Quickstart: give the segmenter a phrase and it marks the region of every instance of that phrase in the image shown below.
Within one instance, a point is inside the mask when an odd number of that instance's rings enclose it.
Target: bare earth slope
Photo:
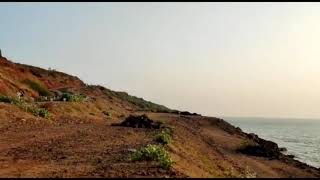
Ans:
[[[320,177],[320,170],[294,160],[286,156],[282,155],[278,158],[263,157],[244,154],[237,151],[243,143],[250,140],[249,136],[221,119],[210,117],[177,114],[165,107],[134,97],[122,92],[115,92],[100,86],[88,86],[77,78],[63,73],[13,63],[4,59],[0,59],[0,95],[14,97],[17,91],[22,90],[25,94],[24,98],[30,103],[38,107],[46,108],[50,114],[50,118],[37,117],[33,114],[14,104],[0,102],[0,177]],[[110,124],[122,122],[129,114],[145,114],[152,119],[174,127],[173,140],[167,148],[175,163],[171,169],[167,170],[160,168],[156,162],[134,162],[130,160],[130,149],[137,149],[153,142],[153,137],[159,131],[152,129],[113,126]],[[40,84],[50,92],[59,91],[65,89],[72,93],[81,93],[87,95],[88,99],[80,102],[48,101],[36,101],[41,96],[38,91],[24,83],[27,78]]]

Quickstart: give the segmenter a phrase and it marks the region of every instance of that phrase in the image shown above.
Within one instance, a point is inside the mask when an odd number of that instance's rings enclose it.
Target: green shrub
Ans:
[[[63,93],[61,99],[61,100],[66,99],[66,101],[71,102],[79,102],[83,101],[86,97],[86,96],[81,94],[77,95],[73,95],[69,93]]]
[[[49,118],[49,111],[47,109],[43,108],[39,108],[35,106],[29,105],[23,102],[22,102],[18,104],[16,104],[16,105],[27,112],[29,112],[33,114],[33,115],[38,117]]]
[[[13,97],[0,95],[0,102],[9,103],[17,105],[18,104],[22,101],[18,99]]]
[[[72,95],[70,101],[73,102],[80,102],[82,101],[87,97],[81,94],[77,95]]]
[[[0,102],[9,103],[11,103],[11,99],[9,97],[0,95]]]
[[[103,92],[108,96],[112,98],[112,97],[116,97],[124,101],[126,101],[138,107],[140,109],[138,110],[157,112],[170,112],[170,109],[162,105],[156,104],[152,102],[142,99],[144,98],[139,98],[135,96],[132,96],[125,92],[118,92],[114,91],[104,88],[102,88]]]
[[[28,79],[27,79],[22,82],[26,84],[30,87],[30,88],[39,93],[39,95],[44,96],[50,96],[52,95],[51,92],[48,91],[47,88],[39,84],[38,83]]]
[[[4,96],[0,95],[0,102],[10,103],[15,105],[21,109],[25,110],[24,111],[32,113],[33,115],[45,118],[47,118],[49,117],[49,113],[47,109],[43,108],[40,108],[30,105],[23,100],[22,100],[15,98],[7,96]]]
[[[171,136],[170,132],[166,129],[165,129],[160,132],[162,133],[159,133],[159,134],[155,136],[155,141],[156,141],[163,144],[167,144],[171,143]]]
[[[170,169],[174,162],[171,158],[168,152],[162,146],[149,144],[149,145],[146,146],[135,152],[131,155],[131,159],[134,161],[155,161],[159,162],[160,166],[161,167],[165,169]]]
[[[161,127],[163,131],[172,136],[174,131],[174,127],[169,125],[164,125]]]
[[[0,102],[8,103],[12,103],[13,102],[13,98],[6,96],[0,95]]]
[[[72,95],[69,93],[63,93],[61,97],[61,100],[66,99],[66,101],[70,101]]]
[[[43,108],[34,108],[30,111],[36,116],[43,117],[44,118],[48,118],[49,117],[49,113],[47,109]]]

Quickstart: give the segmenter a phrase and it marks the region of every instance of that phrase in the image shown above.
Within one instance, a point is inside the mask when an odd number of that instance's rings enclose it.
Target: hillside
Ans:
[[[283,154],[275,143],[261,139],[253,134],[247,134],[221,119],[212,117],[208,117],[171,109],[122,92],[117,92],[98,85],[87,85],[78,78],[55,70],[48,70],[16,63],[0,57],[0,177],[320,177],[320,170],[297,161],[291,157]],[[158,148],[153,155],[145,156],[144,147]],[[131,117],[133,121],[122,123],[127,117]],[[152,123],[159,125],[153,127]]]

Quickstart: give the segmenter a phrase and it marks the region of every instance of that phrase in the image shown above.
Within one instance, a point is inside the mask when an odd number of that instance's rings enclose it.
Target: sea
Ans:
[[[245,133],[255,133],[261,138],[272,141],[278,144],[279,147],[284,147],[288,150],[284,154],[290,154],[295,156],[295,159],[315,167],[320,168],[320,120],[310,119],[270,118],[255,118],[233,117],[220,117],[225,120],[231,124],[242,129]]]

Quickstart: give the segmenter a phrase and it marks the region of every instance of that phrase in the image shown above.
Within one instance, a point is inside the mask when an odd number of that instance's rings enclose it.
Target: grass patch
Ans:
[[[163,144],[167,144],[171,143],[171,136],[168,134],[162,131],[162,132],[158,134],[155,138],[155,141]]]
[[[167,133],[171,136],[173,135],[174,131],[174,127],[169,125],[163,125],[162,124],[161,129]]]
[[[29,108],[29,111],[27,112],[30,112],[34,115],[40,117],[47,118],[49,117],[49,113],[47,109],[43,108],[39,108],[33,107],[34,108]]]
[[[166,128],[162,130],[161,131],[161,132],[155,136],[154,140],[157,142],[161,143],[162,144],[167,144],[171,143],[172,139],[172,131],[170,129]]]
[[[150,144],[146,146],[135,152],[131,155],[131,160],[134,161],[155,161],[159,162],[160,167],[166,169],[170,169],[174,163],[169,154],[165,149],[164,147],[158,145],[154,145]]]
[[[27,112],[31,113],[35,116],[45,118],[49,118],[49,111],[47,109],[43,108],[39,108],[33,105],[30,105],[23,101],[19,101],[18,103],[14,103],[15,105],[24,110]]]
[[[77,94],[63,93],[61,97],[61,100],[66,99],[66,101],[71,102],[82,102],[86,97],[86,96],[81,94]]]
[[[0,95],[0,102],[8,103],[12,103],[13,104],[18,102],[18,100],[12,97]]]
[[[22,81],[23,83],[27,84],[30,88],[39,93],[40,96],[50,96],[52,95],[50,91],[47,91],[49,90],[45,87],[36,82],[29,79],[24,79],[26,80]]]
[[[49,118],[49,113],[47,109],[43,108],[39,108],[33,105],[28,104],[28,103],[23,100],[7,96],[0,95],[0,102],[9,103],[15,105],[21,109],[22,109],[27,112],[31,113],[35,116],[46,118]]]
[[[168,108],[162,105],[156,104],[152,102],[144,100],[143,98],[139,98],[135,96],[132,96],[125,92],[120,92],[114,91],[101,87],[100,87],[103,92],[108,96],[112,98],[112,97],[116,97],[124,101],[126,101],[130,103],[139,107],[139,110],[143,111],[160,112],[169,112],[172,111]],[[90,86],[93,87],[95,86]]]

